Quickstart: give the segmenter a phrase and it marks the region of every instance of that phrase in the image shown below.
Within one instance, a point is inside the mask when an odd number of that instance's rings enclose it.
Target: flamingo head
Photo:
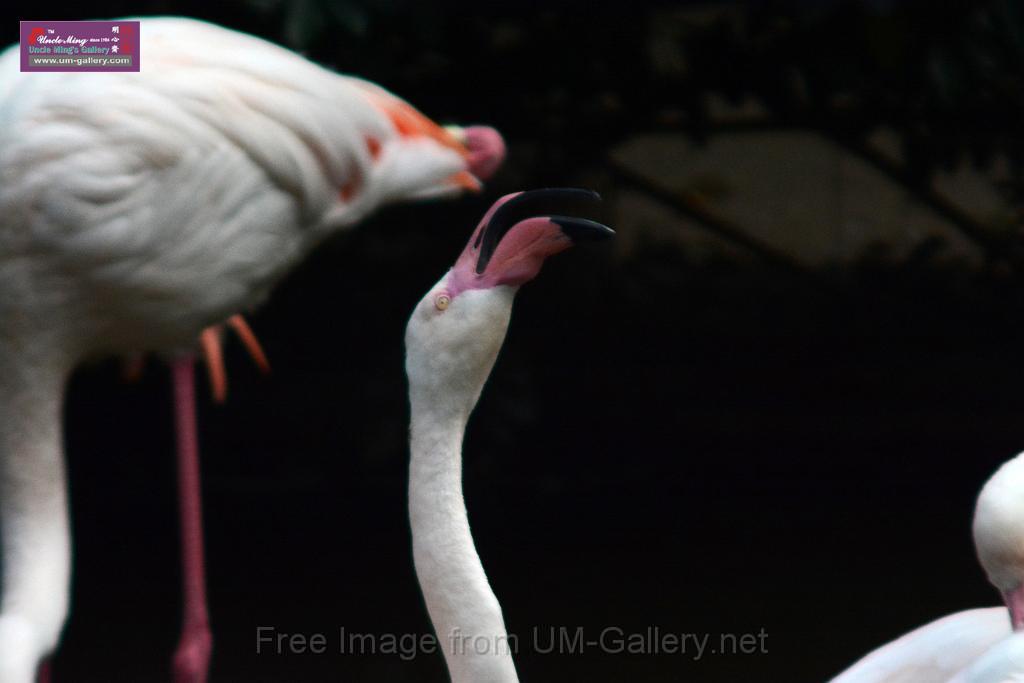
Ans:
[[[485,126],[441,126],[401,99],[370,83],[356,79],[349,79],[369,104],[386,117],[392,130],[389,145],[374,137],[367,138],[367,149],[379,175],[388,179],[388,193],[397,199],[425,198],[457,194],[464,191],[478,192],[482,187],[482,181],[492,177],[505,158],[506,150],[504,141],[498,130]],[[357,187],[342,188],[343,200],[356,195]]]
[[[454,265],[419,302],[408,323],[406,334],[407,369],[412,395],[434,403],[448,402],[456,415],[467,415],[475,403],[504,341],[514,298],[519,287],[537,276],[545,260],[578,242],[610,238],[614,233],[610,228],[588,219],[569,216],[565,210],[581,204],[594,205],[601,199],[596,193],[573,189],[547,189],[506,195],[487,212]]]
[[[1024,493],[1024,453],[1003,464],[984,486],[977,501],[973,525],[973,534],[979,559],[990,581],[1002,594],[1009,610],[1014,630],[1024,630]]]
[[[385,199],[399,201],[455,196],[465,192],[477,193],[483,188],[482,178],[474,173],[478,166],[486,166],[483,160],[474,163],[474,153],[449,131],[431,123],[425,132],[420,130],[393,138],[385,145],[367,143],[373,160],[372,173],[380,180],[379,189]],[[358,194],[358,188],[342,189],[342,199],[349,200]]]
[[[403,163],[392,171],[393,179],[407,175],[411,179],[408,197],[425,198],[451,195],[463,192],[479,192],[483,186],[483,182],[489,180],[497,171],[506,157],[506,147],[503,137],[496,129],[486,126],[448,126],[443,128],[431,123],[422,125],[422,129],[402,140],[406,154],[400,157]],[[432,178],[433,182],[424,183],[425,178]]]

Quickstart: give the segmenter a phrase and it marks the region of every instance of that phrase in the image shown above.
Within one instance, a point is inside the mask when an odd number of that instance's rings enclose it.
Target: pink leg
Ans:
[[[182,632],[173,661],[173,679],[175,683],[207,683],[212,644],[206,596],[200,476],[194,379],[194,360],[191,355],[174,361],[172,366],[176,417],[184,608]]]
[[[49,660],[47,660],[40,664],[37,677],[37,683],[51,683],[52,679],[52,666]]]

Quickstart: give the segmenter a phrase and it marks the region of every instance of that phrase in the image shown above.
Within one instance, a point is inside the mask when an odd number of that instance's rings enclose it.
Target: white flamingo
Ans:
[[[518,680],[500,606],[489,585],[472,540],[462,490],[462,441],[466,424],[503,343],[517,288],[537,275],[545,258],[570,246],[576,240],[609,237],[613,232],[606,227],[588,220],[557,215],[549,203],[570,200],[597,200],[597,195],[579,190],[541,190],[504,197],[486,214],[456,263],[416,306],[406,330],[406,362],[411,410],[410,444],[409,507],[416,573],[453,683],[511,683]]]
[[[959,681],[1008,681],[1017,679],[964,678],[972,663],[992,648],[991,665],[999,661],[1006,662],[1008,654],[1017,651],[1019,638],[1007,639],[1011,632],[1024,630],[1024,453],[1002,465],[983,487],[976,505],[973,527],[974,540],[979,559],[990,581],[1002,594],[1006,607],[981,608],[958,612],[921,627],[870,653],[833,680],[832,683],[942,683],[960,672]],[[978,673],[993,670],[979,660]]]
[[[375,85],[328,71],[287,50],[257,38],[189,19],[141,19],[142,73],[21,73],[16,49],[0,54],[0,522],[3,594],[0,603],[0,683],[30,683],[41,661],[56,649],[69,605],[70,544],[60,416],[66,378],[79,361],[100,354],[156,350],[173,356],[181,483],[186,618],[175,659],[175,680],[185,683],[206,681],[210,644],[203,587],[191,349],[200,331],[260,304],[277,280],[327,235],[352,225],[388,201],[453,194],[479,185],[477,178],[493,172],[505,152],[500,136],[489,128],[442,129],[401,100]]]

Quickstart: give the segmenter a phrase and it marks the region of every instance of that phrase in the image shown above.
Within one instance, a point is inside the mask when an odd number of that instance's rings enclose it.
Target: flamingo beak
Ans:
[[[494,128],[487,126],[472,126],[466,127],[450,126],[446,129],[455,139],[465,147],[468,169],[474,176],[484,181],[488,180],[497,172],[507,155],[506,143],[500,133]]]
[[[563,232],[573,243],[602,241],[610,239],[615,235],[615,231],[606,225],[587,219],[562,216],[551,216],[549,220],[560,227],[562,234]]]
[[[614,236],[613,229],[588,219],[571,217],[565,213],[585,213],[594,210],[601,200],[600,195],[594,191],[572,188],[549,188],[518,193],[504,197],[488,213],[466,250],[472,249],[476,261],[475,270],[477,274],[483,274],[500,244],[513,228],[528,221],[534,226],[546,232],[542,224],[553,226],[570,241],[561,248],[579,241],[589,241]]]
[[[578,214],[582,210],[594,210],[601,198],[596,192],[571,188],[553,188],[511,194],[499,199],[483,218],[453,268],[452,287],[457,290],[505,285],[520,286],[536,277],[546,259],[580,242],[607,239],[614,235],[614,231],[599,222],[566,213]]]
[[[478,192],[482,189],[481,179],[486,178],[497,169],[504,157],[504,142],[496,130],[481,126],[463,128],[456,126],[442,127],[402,100],[384,92],[364,86],[363,91],[368,100],[388,117],[400,136],[406,138],[431,138],[442,146],[453,150],[466,160],[466,169],[450,176],[445,183],[452,188]],[[379,142],[367,141],[371,156],[379,153]]]

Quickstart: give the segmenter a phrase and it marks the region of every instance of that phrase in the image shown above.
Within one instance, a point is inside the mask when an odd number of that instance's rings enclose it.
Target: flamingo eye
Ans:
[[[447,294],[439,294],[435,299],[435,307],[439,310],[443,311],[447,309],[450,305],[451,299]]]

